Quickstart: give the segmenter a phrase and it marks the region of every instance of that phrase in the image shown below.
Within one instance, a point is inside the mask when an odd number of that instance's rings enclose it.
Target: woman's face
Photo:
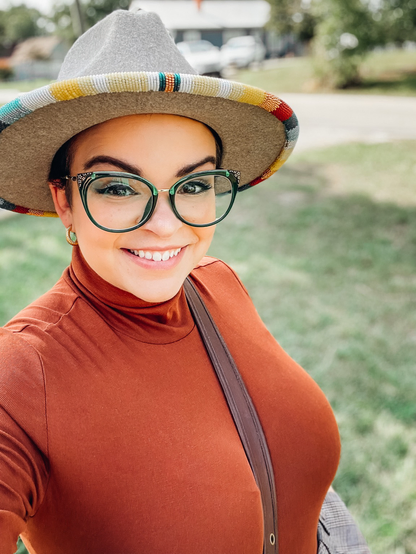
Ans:
[[[182,223],[173,213],[167,192],[160,192],[154,214],[141,228],[125,233],[111,233],[99,229],[89,219],[82,205],[77,185],[73,183],[72,206],[68,205],[64,191],[51,187],[57,212],[66,227],[71,225],[82,253],[90,267],[107,282],[148,302],[161,302],[172,298],[180,289],[186,277],[205,255],[213,237],[215,227],[195,228]],[[133,173],[138,174],[154,184],[157,189],[169,189],[182,175],[215,168],[216,144],[213,136],[207,127],[199,122],[179,116],[158,114],[144,115],[132,115],[110,120],[87,130],[78,135],[72,147],[71,175],[88,171],[126,171],[126,165],[134,169]],[[146,256],[140,258],[139,251]]]

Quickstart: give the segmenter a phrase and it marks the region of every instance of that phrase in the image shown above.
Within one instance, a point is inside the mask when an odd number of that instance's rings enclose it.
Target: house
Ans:
[[[61,64],[69,48],[67,44],[61,39],[55,36],[43,36],[29,38],[17,45],[9,59],[9,64],[13,71],[15,80],[44,78],[49,79],[56,79],[58,75]]]
[[[209,41],[216,46],[220,47],[232,37],[244,35],[250,35],[259,36],[268,47],[272,34],[264,28],[270,17],[270,4],[265,0],[204,0],[198,3],[194,0],[133,0],[130,6],[130,10],[141,8],[148,11],[157,13],[161,18],[163,23],[169,30],[176,42],[201,39]]]

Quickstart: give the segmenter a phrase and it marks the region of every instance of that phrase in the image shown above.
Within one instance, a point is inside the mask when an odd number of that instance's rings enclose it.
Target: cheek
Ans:
[[[84,209],[80,199],[78,199],[73,202],[72,212],[73,216],[73,228],[76,233],[78,242],[84,255],[88,255],[94,258],[97,251],[111,248],[115,240],[115,236],[98,228],[91,222]]]
[[[201,249],[203,252],[202,256],[204,256],[210,245],[212,241],[215,231],[216,226],[212,226],[204,228],[194,228],[194,231],[198,238]]]

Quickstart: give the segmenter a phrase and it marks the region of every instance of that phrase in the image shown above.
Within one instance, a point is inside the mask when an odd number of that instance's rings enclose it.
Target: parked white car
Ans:
[[[186,41],[180,42],[176,45],[181,53],[192,67],[201,75],[220,76],[221,70],[223,69],[222,56],[219,48],[214,46],[211,42],[204,40],[195,40],[193,41]]]
[[[221,48],[222,62],[224,66],[235,66],[239,68],[248,67],[252,62],[260,63],[265,59],[266,49],[262,42],[259,38],[249,35],[230,38]]]

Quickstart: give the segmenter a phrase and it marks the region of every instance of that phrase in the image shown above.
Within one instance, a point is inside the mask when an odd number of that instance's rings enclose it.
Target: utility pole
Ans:
[[[81,5],[80,0],[75,0],[70,6],[71,16],[74,32],[77,37],[84,33],[86,29]]]

